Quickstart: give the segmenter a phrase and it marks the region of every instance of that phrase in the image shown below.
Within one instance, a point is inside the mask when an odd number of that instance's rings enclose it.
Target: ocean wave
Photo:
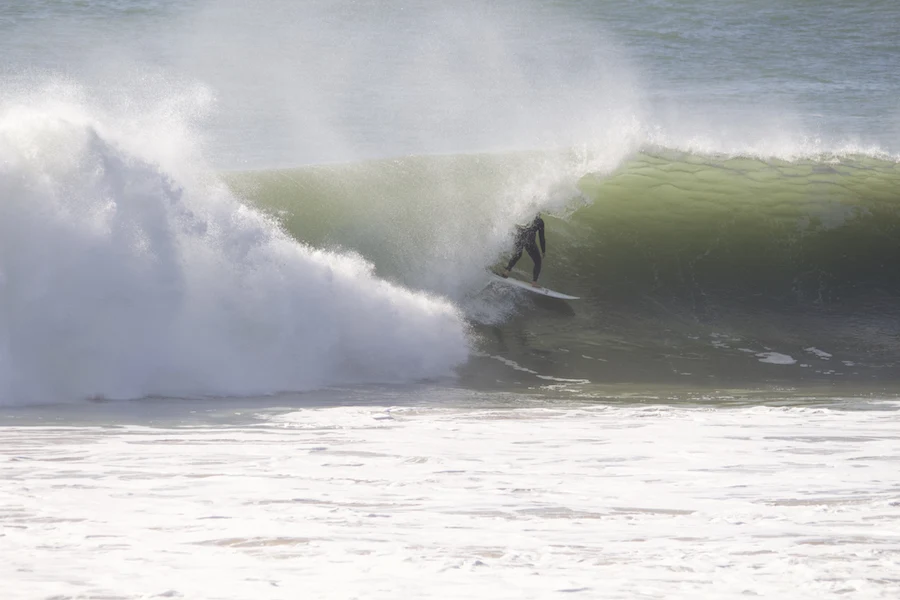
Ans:
[[[351,248],[373,261],[379,272],[413,287],[440,292],[459,299],[481,283],[484,269],[497,264],[507,250],[514,224],[538,209],[547,214],[550,245],[546,271],[548,280],[576,293],[599,293],[587,273],[603,273],[603,287],[643,294],[665,289],[704,292],[732,286],[747,293],[766,291],[790,301],[829,301],[873,287],[896,289],[897,232],[900,227],[900,163],[884,156],[829,154],[795,160],[699,154],[660,148],[648,148],[622,159],[615,168],[599,172],[574,152],[405,158],[349,165],[229,174],[228,182],[244,198],[274,215],[293,236],[317,246]]]
[[[577,151],[403,158],[359,164],[228,174],[226,179],[238,194],[275,217],[296,238],[317,246],[352,249],[372,261],[378,274],[416,289],[442,293],[454,300],[479,330],[482,354],[503,357],[543,377],[592,381],[748,381],[785,377],[787,381],[841,377],[884,378],[894,373],[900,317],[900,165],[892,158],[862,154],[812,156],[795,160],[693,153],[650,146],[623,158],[614,168],[598,170]],[[544,210],[548,242],[541,283],[582,298],[568,306],[489,284],[484,270],[504,264],[515,223],[538,209]],[[839,358],[826,366],[818,356],[799,362],[808,347],[821,348]],[[489,362],[481,370],[491,382],[502,377]],[[523,257],[521,277],[529,277],[528,259]],[[759,359],[775,356],[793,357],[782,362]]]

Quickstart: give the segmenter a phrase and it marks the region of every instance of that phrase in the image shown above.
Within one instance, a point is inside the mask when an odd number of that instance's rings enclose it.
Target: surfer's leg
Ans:
[[[529,244],[525,248],[532,259],[534,263],[533,274],[533,285],[536,285],[541,271],[542,259],[540,252],[535,244]]]
[[[523,249],[524,247],[522,245],[516,244],[513,255],[510,260],[502,276],[507,277],[514,266],[522,256]]]

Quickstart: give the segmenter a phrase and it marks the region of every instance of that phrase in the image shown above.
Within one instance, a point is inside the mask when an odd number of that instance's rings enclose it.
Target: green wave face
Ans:
[[[532,217],[539,204],[548,202],[547,191],[552,193],[551,201],[561,208],[580,194],[574,185],[581,174],[565,175],[566,157],[519,153],[506,155],[415,157],[345,165],[227,174],[225,179],[240,196],[273,215],[296,239],[317,247],[337,247],[358,252],[372,262],[379,275],[413,288],[428,290],[460,301],[484,284],[484,269],[495,262],[508,247],[514,223]]]
[[[496,351],[533,371],[595,382],[647,380],[710,382],[846,378],[880,379],[895,377],[894,357],[900,348],[900,167],[894,159],[867,156],[819,157],[790,161],[705,156],[662,149],[637,153],[605,173],[574,153],[411,158],[361,164],[227,175],[230,185],[251,202],[274,214],[295,237],[315,246],[340,246],[368,257],[381,276],[451,297],[479,323],[486,355]],[[485,287],[483,269],[503,263],[514,224],[533,212],[537,200],[547,221],[548,252],[541,281],[549,287],[584,298],[573,306],[555,305]],[[525,279],[532,265],[526,256],[518,265]]]
[[[769,303],[830,305],[861,299],[877,290],[897,293],[900,280],[895,264],[900,255],[900,169],[896,163],[861,157],[832,161],[765,161],[742,158],[715,160],[706,157],[644,153],[615,175],[605,179],[586,176],[580,186],[592,201],[564,226],[577,241],[568,253],[580,268],[605,274],[607,286],[631,294],[711,296],[720,301],[739,301],[750,296]]]

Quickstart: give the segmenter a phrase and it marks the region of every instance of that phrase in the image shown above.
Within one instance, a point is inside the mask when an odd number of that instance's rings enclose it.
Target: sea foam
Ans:
[[[131,398],[152,395],[248,395],[349,383],[400,382],[447,375],[468,356],[466,324],[450,302],[390,284],[376,277],[370,264],[358,255],[318,250],[292,239],[268,218],[240,203],[198,157],[188,130],[173,120],[150,114],[130,121],[102,114],[68,100],[27,104],[8,100],[0,106],[0,404],[71,401],[90,397]]]

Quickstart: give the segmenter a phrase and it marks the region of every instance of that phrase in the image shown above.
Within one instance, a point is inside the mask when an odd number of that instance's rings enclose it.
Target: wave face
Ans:
[[[687,381],[712,383],[852,377],[878,381],[895,376],[900,314],[900,167],[894,157],[864,154],[784,159],[722,156],[646,147],[606,169],[574,153],[489,155],[402,159],[342,166],[231,174],[227,179],[237,192],[278,217],[293,235],[314,245],[352,248],[373,261],[379,274],[411,287],[443,293],[454,299],[480,328],[483,354],[522,366],[524,371],[586,381]],[[502,263],[514,222],[525,219],[536,206],[546,211],[548,250],[542,283],[584,299],[567,307],[486,285],[484,269]],[[527,256],[518,264],[524,279],[531,268]]]
[[[859,302],[870,303],[873,294],[895,295],[900,289],[900,275],[894,265],[900,254],[900,166],[891,160],[859,156],[829,159],[763,160],[748,158],[712,158],[682,153],[643,153],[610,179],[585,178],[581,187],[594,202],[563,227],[579,249],[570,251],[582,269],[593,269],[609,283],[606,294],[650,294],[655,296],[689,298],[698,314],[714,309],[716,303],[745,303],[792,308],[836,308]]]
[[[397,382],[448,375],[469,353],[466,326],[451,303],[384,282],[374,276],[371,264],[357,254],[320,251],[286,236],[272,220],[240,203],[204,164],[173,102],[124,117],[100,113],[71,95],[49,92],[29,98],[6,98],[0,105],[0,405],[64,401],[95,397],[130,398],[152,395],[247,395],[359,382]]]

